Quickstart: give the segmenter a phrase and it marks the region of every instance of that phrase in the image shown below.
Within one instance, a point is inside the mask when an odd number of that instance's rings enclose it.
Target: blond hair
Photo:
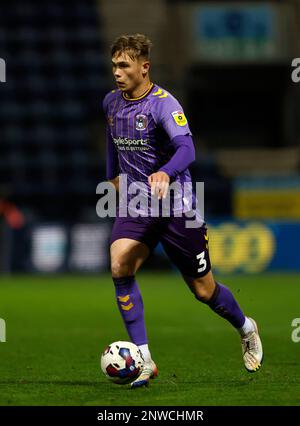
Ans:
[[[152,42],[146,35],[137,33],[132,35],[122,35],[115,39],[115,40],[111,47],[111,53],[112,57],[117,53],[121,53],[126,52],[133,59],[137,59],[142,57],[148,60],[150,59],[150,51],[152,46]]]

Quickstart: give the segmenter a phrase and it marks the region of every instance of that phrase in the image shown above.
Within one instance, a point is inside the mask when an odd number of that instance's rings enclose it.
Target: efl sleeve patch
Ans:
[[[171,113],[173,114],[172,115],[174,120],[178,126],[185,126],[187,124],[187,120],[183,112],[181,111],[175,111]]]

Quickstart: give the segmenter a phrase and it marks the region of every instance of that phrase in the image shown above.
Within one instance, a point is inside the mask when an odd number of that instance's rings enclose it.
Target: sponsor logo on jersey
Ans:
[[[187,124],[187,120],[183,112],[181,111],[174,111],[173,113],[172,111],[172,115],[174,119],[174,120],[178,126],[185,126]]]
[[[137,150],[140,151],[144,151],[149,150],[148,141],[148,139],[132,139],[119,137],[117,138],[113,138],[115,146],[116,146],[119,151],[124,150],[128,150],[133,151]]]
[[[148,120],[146,115],[142,114],[137,114],[135,118],[135,126],[136,130],[142,131],[146,129],[148,124]]]

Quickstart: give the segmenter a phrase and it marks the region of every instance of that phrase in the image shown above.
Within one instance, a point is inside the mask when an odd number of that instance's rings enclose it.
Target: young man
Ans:
[[[195,158],[194,146],[187,120],[179,103],[170,93],[150,81],[149,75],[151,42],[144,34],[122,35],[112,44],[112,70],[118,89],[106,95],[103,105],[108,124],[107,129],[107,177],[123,196],[119,177],[127,175],[128,185],[137,181],[146,184],[149,192],[160,201],[166,198],[170,184],[176,181],[181,188],[187,182],[192,182],[188,168]],[[208,247],[208,239],[205,224],[196,228],[186,227],[186,217],[175,215],[176,207],[173,199],[170,217],[142,215],[128,215],[124,217],[118,212],[112,231],[111,242],[111,269],[116,291],[117,303],[128,333],[132,341],[139,346],[145,361],[145,366],[139,378],[132,383],[132,388],[148,385],[149,379],[157,376],[157,368],[150,355],[144,319],[142,298],[135,278],[135,274],[156,245],[160,241],[171,260],[180,271],[184,280],[199,301],[207,305],[215,312],[230,322],[237,330],[241,337],[244,365],[249,372],[254,372],[260,368],[263,356],[263,351],[256,324],[253,319],[245,317],[229,289],[214,280],[211,270]],[[186,212],[192,209],[192,202],[182,199]]]

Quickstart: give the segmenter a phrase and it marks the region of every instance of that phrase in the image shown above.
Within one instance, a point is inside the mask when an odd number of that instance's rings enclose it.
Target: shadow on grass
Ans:
[[[73,381],[51,380],[2,380],[1,382],[0,380],[0,385],[49,385],[54,384],[52,385],[71,386],[101,386],[105,386],[108,384],[98,381]]]

